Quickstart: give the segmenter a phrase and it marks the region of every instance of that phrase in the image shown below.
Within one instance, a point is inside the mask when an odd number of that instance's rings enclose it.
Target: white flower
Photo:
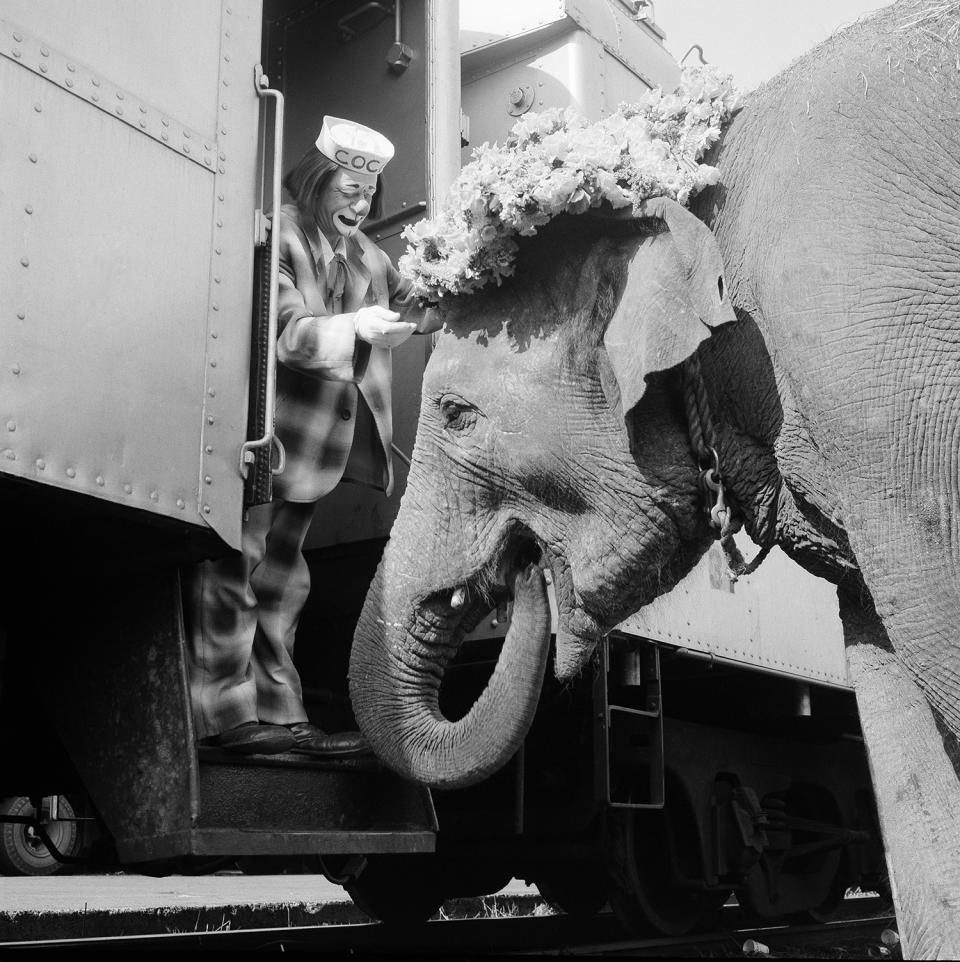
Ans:
[[[448,293],[464,294],[513,274],[517,246],[513,235],[530,236],[560,213],[578,214],[605,203],[618,210],[632,204],[635,210],[650,196],[668,196],[685,205],[699,189],[719,182],[719,171],[698,161],[719,137],[723,125],[740,102],[730,77],[709,66],[684,71],[678,91],[665,95],[660,89],[649,92],[635,104],[622,104],[614,114],[592,124],[569,108],[526,114],[516,122],[505,145],[480,145],[451,189],[445,207],[434,217],[406,227],[402,233],[409,245],[398,266],[403,274],[412,278],[417,295],[432,299]]]

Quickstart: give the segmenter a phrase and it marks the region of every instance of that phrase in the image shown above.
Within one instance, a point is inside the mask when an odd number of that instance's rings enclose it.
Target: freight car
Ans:
[[[7,871],[38,871],[75,860],[162,872],[221,857],[310,856],[380,919],[407,921],[428,916],[446,896],[493,891],[515,874],[535,880],[547,898],[567,912],[588,915],[609,899],[628,924],[679,933],[706,921],[732,890],[759,917],[830,910],[848,885],[880,876],[872,795],[835,619],[801,574],[785,566],[734,588],[711,555],[684,586],[613,633],[597,655],[594,675],[569,688],[547,686],[528,743],[508,767],[473,790],[433,794],[399,779],[372,760],[247,759],[195,745],[186,680],[179,572],[185,565],[238,548],[243,507],[267,500],[284,455],[272,435],[277,250],[270,228],[285,158],[299,158],[324,113],[354,117],[384,131],[398,147],[385,184],[385,215],[364,228],[396,258],[403,226],[437,203],[470,144],[500,138],[524,112],[567,103],[594,117],[680,75],[649,9],[636,0],[561,0],[513,5],[442,0],[153,0],[1,0],[0,21],[2,259],[0,263],[0,484],[8,575],[4,578],[0,702],[4,764],[0,785]],[[344,485],[322,502],[306,547],[313,577],[328,588],[301,619],[298,660],[312,720],[336,728],[351,724],[345,681],[348,640],[399,501]],[[451,717],[466,709],[491,668],[508,612],[493,612],[464,645],[442,695]],[[421,375],[431,347],[414,338],[394,356],[396,442],[401,451],[412,447]]]

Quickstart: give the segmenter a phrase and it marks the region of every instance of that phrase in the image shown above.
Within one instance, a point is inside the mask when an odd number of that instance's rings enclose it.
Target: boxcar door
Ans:
[[[384,208],[381,220],[364,223],[364,231],[396,261],[406,246],[400,235],[405,225],[423,215],[425,200],[425,139],[426,61],[424,0],[402,0],[394,4],[363,3],[356,0],[334,0],[328,3],[305,3],[300,0],[265,0],[266,65],[272,80],[281,83],[286,102],[284,133],[284,167],[290,169],[315,140],[325,114],[353,119],[379,130],[394,143],[397,153],[383,176]],[[394,521],[408,472],[402,460],[394,458],[395,492],[388,500],[381,492],[351,484],[341,485],[318,503],[317,516],[307,542],[309,548],[386,538]],[[393,352],[393,420],[395,445],[408,454],[412,451],[419,411],[421,379],[430,347],[429,338],[414,337]],[[389,63],[400,42],[412,54],[409,64]]]
[[[4,226],[0,264],[0,425],[0,473],[34,483],[33,490],[77,492],[81,504],[111,502],[185,524],[187,530],[212,529],[230,546],[239,545],[243,485],[237,463],[246,432],[258,119],[254,69],[260,57],[261,5],[257,0],[82,0],[0,0],[0,131],[0,209]]]

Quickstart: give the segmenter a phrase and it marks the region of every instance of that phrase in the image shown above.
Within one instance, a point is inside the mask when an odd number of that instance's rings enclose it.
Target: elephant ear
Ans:
[[[711,328],[736,319],[729,300],[720,253],[712,232],[704,223],[674,201],[661,197],[643,202],[638,217],[660,219],[667,228],[643,238],[626,266],[626,278],[621,296],[605,332],[604,343],[619,389],[625,418],[644,395],[648,375],[674,367],[692,355],[709,334]]]

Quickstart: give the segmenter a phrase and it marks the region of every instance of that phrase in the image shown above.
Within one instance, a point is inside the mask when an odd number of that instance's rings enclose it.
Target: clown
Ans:
[[[400,276],[386,255],[359,231],[376,198],[379,175],[395,153],[392,143],[375,130],[348,120],[326,116],[316,142],[283,181],[294,202],[281,208],[276,221],[280,244],[276,432],[286,451],[286,470],[275,478],[273,502],[248,509],[240,555],[202,563],[190,583],[188,649],[193,711],[199,743],[245,754],[274,754],[290,751],[321,757],[350,756],[369,751],[358,732],[328,734],[307,721],[299,676],[292,659],[295,632],[310,590],[310,574],[301,550],[318,500],[345,479],[392,492],[391,351],[415,332],[427,333],[440,327],[434,311],[417,306],[409,281]]]

